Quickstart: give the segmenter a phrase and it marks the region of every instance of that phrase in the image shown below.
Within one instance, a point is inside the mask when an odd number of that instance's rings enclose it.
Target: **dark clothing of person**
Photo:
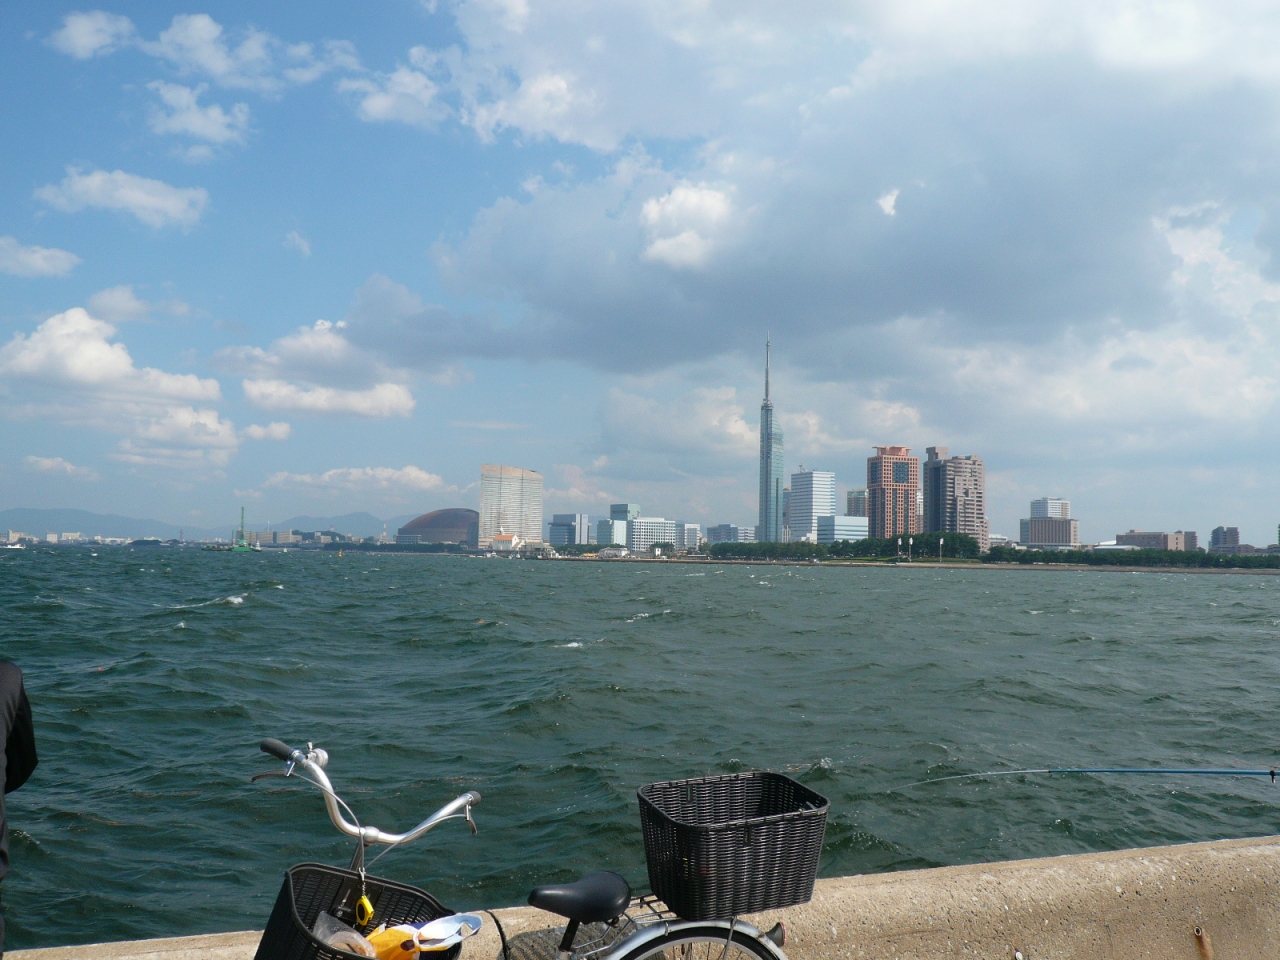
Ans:
[[[36,767],[38,760],[36,751],[31,708],[24,689],[21,670],[12,662],[0,660],[0,745],[3,749],[0,766],[3,771],[3,790],[0,794],[0,882],[7,875],[9,864],[7,825],[3,796],[22,786]],[[3,955],[3,914],[0,912],[0,959]]]

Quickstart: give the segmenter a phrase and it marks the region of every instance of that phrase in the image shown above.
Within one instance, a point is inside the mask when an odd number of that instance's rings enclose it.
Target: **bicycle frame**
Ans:
[[[682,931],[722,931],[727,945],[734,937],[748,938],[762,945],[775,960],[789,960],[778,944],[755,926],[742,920],[689,921],[680,918],[653,896],[642,896],[632,900],[623,914],[607,923],[605,931],[596,937],[559,954],[557,960],[616,960],[649,943]],[[252,779],[297,776],[321,789],[329,819],[340,832],[359,840],[350,869],[362,869],[364,850],[373,845],[397,846],[416,840],[446,820],[465,818],[473,833],[477,832],[471,809],[482,800],[478,792],[466,791],[409,830],[398,834],[348,821],[341,808],[351,809],[337,795],[325,770],[329,759],[326,751],[309,743],[306,751],[289,747],[280,741],[269,739],[262,742],[261,749],[286,763],[285,771],[256,774]]]

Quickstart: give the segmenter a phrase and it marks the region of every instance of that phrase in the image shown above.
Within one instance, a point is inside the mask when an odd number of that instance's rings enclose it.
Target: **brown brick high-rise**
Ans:
[[[872,539],[911,535],[921,532],[920,519],[917,512],[917,499],[920,486],[920,458],[910,456],[910,449],[902,446],[876,446],[877,455],[867,460],[867,507],[869,534]]]

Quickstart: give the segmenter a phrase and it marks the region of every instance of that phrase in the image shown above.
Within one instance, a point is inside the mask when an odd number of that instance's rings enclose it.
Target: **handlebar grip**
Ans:
[[[262,752],[269,754],[283,761],[288,761],[294,750],[280,740],[272,738],[267,738],[262,741],[260,745]]]

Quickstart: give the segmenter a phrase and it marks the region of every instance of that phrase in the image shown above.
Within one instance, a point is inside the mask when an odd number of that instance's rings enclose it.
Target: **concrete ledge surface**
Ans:
[[[819,880],[810,904],[748,918],[763,928],[783,919],[788,929],[787,953],[792,960],[915,960],[959,956],[1012,960],[1019,952],[1025,960],[1119,958],[1126,960],[1280,960],[1280,836]],[[246,932],[11,952],[11,960],[252,960],[261,933]],[[556,918],[527,906],[497,910],[509,940],[519,940],[521,960],[554,950]],[[464,947],[464,960],[496,960],[502,955],[497,931],[487,917],[485,928]]]

